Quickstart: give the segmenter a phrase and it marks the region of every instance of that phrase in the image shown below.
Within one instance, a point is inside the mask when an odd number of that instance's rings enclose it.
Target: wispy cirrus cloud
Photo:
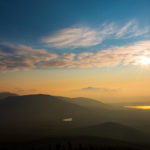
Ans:
[[[59,54],[49,52],[44,49],[35,49],[31,47],[22,45],[3,45],[0,49],[0,72],[10,71],[27,70],[43,68],[96,68],[107,67],[120,65],[120,64],[124,66],[129,65],[141,65],[141,60],[144,58],[150,60],[150,41],[149,40],[145,41],[136,42],[132,44],[125,46],[119,46],[113,47],[95,52],[85,52],[76,54],[74,53],[67,53]],[[4,48],[6,46],[10,50],[6,52]]]
[[[42,37],[42,42],[43,42],[53,47],[62,48],[72,48],[83,47],[94,46],[102,43],[104,40],[109,39],[125,39],[129,38],[136,37],[147,34],[149,31],[149,27],[147,26],[143,27],[145,28],[140,29],[136,20],[132,20],[122,26],[118,26],[118,24],[114,23],[106,24],[106,23],[100,26],[102,27],[96,29],[83,26],[79,27],[75,27],[69,28],[64,29],[57,32],[53,35],[43,38]]]
[[[72,48],[81,47],[93,46],[98,44],[102,42],[106,35],[111,34],[112,32],[112,28],[110,24],[109,26],[105,27],[102,31],[98,32],[95,30],[88,27],[80,27],[68,28],[60,31],[54,35],[49,37],[43,38],[42,40],[43,42],[51,45],[51,46],[60,48],[63,47],[67,48],[70,47]]]
[[[116,33],[116,37],[121,38],[119,37],[125,36],[123,35],[130,31],[127,30],[134,24],[134,21],[131,21],[129,22],[125,25]]]
[[[106,37],[107,36],[112,34],[113,32],[114,34],[114,24],[110,24],[106,25],[106,24],[101,27],[100,31],[98,31],[95,29],[94,29],[87,27],[76,27],[64,29],[58,32],[52,36],[43,38],[42,40],[43,42],[51,45],[51,46],[60,48],[62,47],[69,48],[67,47],[72,48],[83,47],[92,46],[96,45],[102,42]]]
[[[130,38],[140,36],[145,34],[149,32],[149,26],[145,26],[145,27],[141,29],[138,27],[138,23],[134,20],[132,20],[130,21],[121,28],[119,29],[118,30],[115,35],[115,37],[119,39],[120,38]]]

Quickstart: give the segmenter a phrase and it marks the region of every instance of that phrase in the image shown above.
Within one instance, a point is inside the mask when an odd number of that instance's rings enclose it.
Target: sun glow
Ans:
[[[141,109],[149,110],[150,108],[150,106],[126,106],[124,107],[128,108]]]
[[[146,65],[150,64],[150,58],[146,57],[143,56],[143,58],[142,56],[139,62],[141,63],[139,64]]]

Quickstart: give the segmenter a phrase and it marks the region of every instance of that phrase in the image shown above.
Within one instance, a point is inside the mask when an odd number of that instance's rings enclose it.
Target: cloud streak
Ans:
[[[43,42],[51,45],[51,46],[60,48],[62,47],[69,48],[67,47],[75,48],[80,47],[93,46],[98,44],[102,42],[105,35],[104,33],[99,36],[99,33],[95,32],[97,31],[87,27],[78,27],[76,28],[71,28],[65,29],[61,31],[60,31],[53,36],[51,37],[47,37],[43,39]]]
[[[142,60],[144,56],[145,57],[150,60],[150,43],[149,39],[148,41],[143,41],[137,42],[127,46],[122,46],[114,47],[102,50],[99,51],[95,53],[89,52],[85,52],[77,54],[73,53],[67,53],[59,54],[49,52],[44,49],[34,49],[34,48],[22,45],[11,45],[7,44],[7,49],[9,48],[10,49],[7,53],[4,49],[4,45],[0,50],[0,72],[10,71],[27,70],[43,68],[93,68],[97,68],[115,66],[120,65],[120,64],[124,66],[131,65],[133,66],[138,65],[136,66],[141,65],[141,58]]]
[[[135,20],[131,20],[133,21],[130,21],[121,28],[119,29],[118,30],[115,35],[115,36],[117,39],[121,38],[125,39],[139,36],[143,35],[149,32],[149,28],[150,27],[146,26],[142,29],[141,30],[138,26],[138,24]]]
[[[2,48],[0,50],[0,70],[1,72],[10,71],[26,70],[30,70],[36,68],[38,63],[44,61],[49,61],[57,57],[57,54],[52,53],[48,53],[46,50],[42,49],[33,49],[32,47],[21,45],[16,45],[8,43],[4,43],[3,45],[2,43]],[[8,52],[4,52],[6,48],[10,50]]]
[[[116,92],[117,90],[116,89],[104,88],[88,87],[84,88],[83,88],[75,90],[73,91],[80,92]]]
[[[149,31],[149,27],[145,27],[141,29],[139,28],[138,24],[135,20],[131,20],[133,21],[130,21],[123,26],[119,27],[116,23],[104,24],[100,26],[102,27],[95,29],[83,26],[79,27],[75,27],[69,28],[64,29],[57,32],[53,35],[46,37],[42,38],[42,41],[50,46],[60,48],[70,48],[85,47],[94,46],[102,43],[104,40],[109,39],[125,39],[129,38],[136,37],[147,34]]]

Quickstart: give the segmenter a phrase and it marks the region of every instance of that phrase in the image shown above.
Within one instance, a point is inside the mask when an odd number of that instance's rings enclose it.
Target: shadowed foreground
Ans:
[[[6,143],[1,144],[0,149],[1,150],[149,150],[150,148],[149,146],[148,146],[126,142],[117,140],[103,138],[95,137],[87,137],[89,136],[83,137],[70,137],[52,138],[44,139],[36,141],[29,142],[23,143]]]
[[[150,138],[149,130],[150,128],[149,123],[150,125],[149,118],[150,112],[146,111],[134,110],[120,107],[116,107],[99,102],[91,99],[83,98],[73,98],[59,97],[47,95],[43,95],[39,94],[39,95],[11,96],[9,96],[0,100],[0,150],[149,150],[150,146],[149,142]],[[70,117],[71,121],[67,122]]]

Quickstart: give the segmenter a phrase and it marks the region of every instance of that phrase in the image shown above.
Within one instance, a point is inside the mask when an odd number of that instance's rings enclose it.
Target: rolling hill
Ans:
[[[84,107],[92,109],[92,108],[97,109],[108,109],[109,107],[109,105],[107,105],[99,101],[93,99],[82,97],[71,98],[65,97],[58,97],[70,103],[76,104],[81,106]]]
[[[10,96],[16,96],[18,95],[13,93],[7,92],[0,92],[0,99],[2,99],[6,98]]]
[[[31,140],[38,139],[46,137],[75,136],[96,136],[100,137],[111,138],[119,140],[135,142],[140,141],[147,143],[149,138],[143,133],[133,128],[115,122],[127,119],[129,120],[134,118],[134,114],[132,117],[132,111],[121,110],[111,109],[109,105],[91,99],[85,98],[70,98],[47,95],[38,94],[38,95],[11,96],[0,100],[0,131],[1,135],[0,140],[3,141]],[[66,120],[71,117],[71,121]]]
[[[77,129],[76,133],[79,135],[90,136],[103,137],[107,138],[116,139],[124,141],[140,143],[148,143],[149,139],[150,136],[146,135],[140,131],[131,127],[123,125],[119,123],[113,122],[104,122],[104,123],[92,126],[82,128],[78,129]]]

